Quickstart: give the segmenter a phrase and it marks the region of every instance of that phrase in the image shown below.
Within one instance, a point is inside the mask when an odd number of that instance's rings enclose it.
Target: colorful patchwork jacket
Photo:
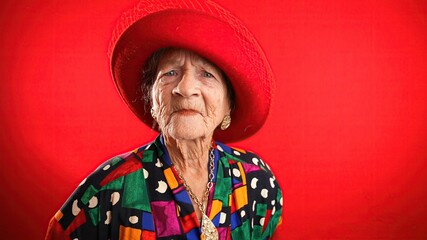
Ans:
[[[177,174],[170,160],[161,135],[155,141],[126,154],[115,157],[104,163],[81,183],[72,195],[52,219],[49,225],[46,240],[70,239],[89,240],[100,239],[104,240],[177,239],[201,239],[200,225],[189,196]],[[231,239],[239,240],[260,239],[270,239],[281,221],[283,200],[281,190],[274,176],[267,165],[255,154],[239,149],[231,148],[221,143],[214,142],[215,168],[214,185],[211,189],[206,213],[217,228],[220,240]]]

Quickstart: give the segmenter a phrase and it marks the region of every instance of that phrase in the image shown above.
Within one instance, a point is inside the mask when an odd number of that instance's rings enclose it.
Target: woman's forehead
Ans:
[[[210,61],[203,57],[198,54],[188,50],[182,49],[170,49],[165,52],[161,58],[159,64],[160,66],[167,65],[181,66],[186,62],[184,61],[189,60],[192,64],[199,65],[208,65],[217,68],[215,64],[211,63]]]

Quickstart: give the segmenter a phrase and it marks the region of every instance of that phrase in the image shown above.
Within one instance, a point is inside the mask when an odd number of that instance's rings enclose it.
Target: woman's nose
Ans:
[[[190,72],[187,72],[183,73],[182,77],[176,86],[171,93],[180,95],[184,97],[189,97],[195,95],[199,95],[200,91],[197,82],[197,80],[194,74]]]

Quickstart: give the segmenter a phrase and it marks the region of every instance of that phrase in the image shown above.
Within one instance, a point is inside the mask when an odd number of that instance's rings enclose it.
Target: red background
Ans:
[[[284,189],[285,204],[284,223],[278,234],[279,239],[427,239],[427,233],[427,3],[423,1],[314,1],[233,1],[220,0],[220,4],[240,18],[256,36],[268,56],[276,77],[276,89],[271,113],[263,129],[252,138],[233,145],[257,151],[271,166]],[[121,13],[135,4],[137,0],[117,1],[24,1],[3,1],[0,7],[0,88],[1,216],[1,234],[3,239],[42,239],[49,220],[81,180],[103,161],[119,153],[130,150],[151,140],[155,134],[137,120],[118,97],[110,76],[106,52],[113,27]]]

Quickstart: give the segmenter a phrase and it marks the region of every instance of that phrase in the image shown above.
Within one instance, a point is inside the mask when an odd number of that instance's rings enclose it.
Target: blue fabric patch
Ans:
[[[199,229],[195,228],[194,229],[187,233],[186,236],[188,240],[199,240],[200,238],[200,233]]]
[[[238,216],[238,212],[236,212],[232,214],[231,217],[231,230],[234,230],[235,228],[240,226],[241,224],[241,220],[239,214]]]
[[[182,191],[180,192],[175,194],[175,198],[177,201],[189,204],[193,204],[192,203],[187,193],[185,192],[187,191]]]
[[[142,229],[152,231],[156,230],[154,228],[154,223],[153,219],[152,214],[147,212],[143,212],[142,215]]]

